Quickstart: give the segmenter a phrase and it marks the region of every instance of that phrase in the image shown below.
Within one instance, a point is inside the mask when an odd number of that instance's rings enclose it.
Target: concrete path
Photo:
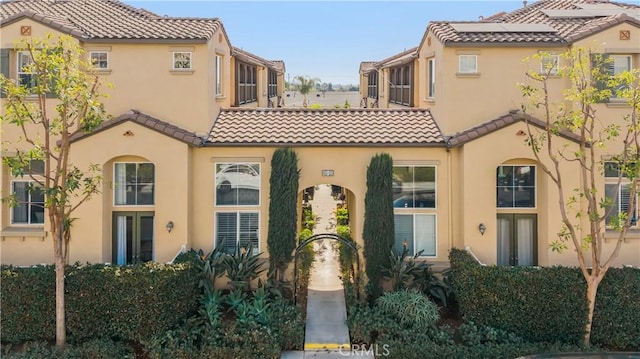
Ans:
[[[308,289],[307,308],[304,351],[283,352],[280,359],[334,359],[356,357],[365,359],[374,358],[373,353],[351,348],[348,328],[346,322],[346,306],[342,282],[339,277],[340,273],[337,245],[333,240],[319,240],[314,243],[315,258]],[[331,186],[321,185],[315,191],[312,203],[313,213],[317,216],[316,227],[313,234],[328,233],[336,233],[335,209],[338,202],[331,197]]]
[[[342,282],[339,277],[340,273],[338,255],[332,240],[320,240],[313,243],[316,254],[308,290],[305,341],[304,350],[328,350],[344,348],[349,348],[350,339],[346,321],[346,306]],[[321,185],[315,191],[312,203],[313,212],[317,218],[314,234],[327,233],[336,233],[335,211],[337,202],[331,195],[331,186]]]

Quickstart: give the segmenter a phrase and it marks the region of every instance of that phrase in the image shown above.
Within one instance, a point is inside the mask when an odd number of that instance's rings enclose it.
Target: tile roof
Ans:
[[[74,142],[91,136],[94,134],[116,126],[126,121],[130,121],[185,143],[189,145],[198,147],[202,145],[204,141],[204,139],[195,135],[195,134],[171,124],[135,110],[131,110],[130,112],[104,122],[94,131],[89,133],[78,133],[71,137],[71,141]]]
[[[432,22],[428,25],[427,32],[431,31],[440,41],[446,45],[464,44],[499,43],[540,43],[561,44],[570,43],[576,41],[608,27],[624,22],[630,22],[640,27],[640,6],[631,4],[593,0],[540,0],[532,4],[509,13],[499,13],[481,21],[473,22],[452,22],[444,21]],[[488,24],[486,23],[530,24],[547,25],[556,30],[556,32],[531,31],[503,32],[464,32],[455,30],[452,24]],[[619,11],[600,12],[596,11],[594,15],[585,15],[584,8],[589,6],[602,7],[600,6],[617,7]],[[566,17],[548,16],[549,10],[553,11],[568,10],[575,16]],[[585,16],[578,16],[581,12]]]
[[[277,72],[285,73],[286,70],[285,63],[283,60],[271,60],[271,61],[275,67]]]
[[[536,118],[516,110],[512,110],[507,114],[490,121],[460,132],[448,138],[447,142],[448,146],[453,147],[460,146],[479,138],[504,128],[521,121],[526,121],[532,125],[542,129],[546,127],[545,122]],[[575,142],[579,142],[580,138],[575,134],[568,131],[561,131],[560,136]]]
[[[206,146],[222,146],[227,145],[242,146],[299,145],[324,146],[328,145],[385,146],[395,145],[402,146],[444,146],[445,141],[429,110],[423,109],[323,109],[319,110],[307,109],[250,109],[234,108],[221,111],[212,128]]]
[[[363,61],[362,63],[361,61],[359,68],[359,72],[362,74],[366,74],[370,72],[376,68],[374,66],[376,62],[372,61]]]
[[[160,16],[146,10],[133,7],[116,0],[10,0],[0,2],[0,27],[26,17],[44,23],[53,28],[83,39],[100,40],[190,40],[207,41],[222,25],[217,18],[183,18]]]

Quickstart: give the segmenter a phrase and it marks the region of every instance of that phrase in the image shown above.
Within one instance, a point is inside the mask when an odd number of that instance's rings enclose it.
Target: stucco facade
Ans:
[[[107,53],[108,66],[97,73],[114,86],[104,104],[112,117],[93,133],[75,137],[72,146],[72,161],[82,169],[94,163],[100,167],[103,180],[100,193],[77,209],[72,230],[69,261],[130,263],[142,260],[169,262],[183,249],[211,250],[219,242],[230,248],[249,244],[266,257],[268,225],[271,159],[276,149],[289,146],[298,154],[300,171],[299,198],[305,188],[328,183],[345,188],[353,238],[362,246],[367,167],[375,154],[386,152],[393,158],[396,247],[407,241],[414,252],[423,249],[425,259],[445,266],[451,247],[468,248],[486,264],[504,264],[514,256],[519,265],[576,264],[571,250],[559,255],[548,249],[561,227],[556,189],[524,143],[528,117],[519,112],[522,96],[515,84],[526,81],[526,69],[541,67],[539,63],[521,61],[541,51],[560,53],[571,47],[599,44],[606,53],[630,54],[635,69],[640,62],[640,21],[628,16],[565,43],[559,41],[457,41],[449,23],[430,23],[419,46],[378,62],[362,63],[360,87],[368,109],[316,110],[278,108],[284,88],[284,62],[266,60],[233,46],[218,19],[170,19],[165,21],[186,21],[187,33],[154,35],[160,19],[113,1],[113,9],[141,19],[142,36],[122,39],[115,24],[108,35],[98,32],[81,35],[77,30],[37,16],[39,9],[11,9],[9,18],[1,19],[3,74],[16,79],[17,69],[14,47],[23,27],[30,27],[31,36],[42,37],[48,34],[71,34],[87,52]],[[13,209],[4,202],[1,207],[0,261],[7,264],[24,265],[53,262],[46,220],[14,218]],[[616,264],[640,265],[640,229],[633,227]],[[10,156],[23,146],[17,128],[2,123],[2,156]],[[630,108],[614,103],[596,105],[606,121],[618,121]],[[0,176],[3,197],[14,190],[15,179],[4,165]],[[189,53],[190,69],[173,69],[174,53]],[[551,94],[557,98],[568,84],[562,77],[551,78]],[[566,169],[566,187],[578,187],[581,180],[574,169]],[[476,72],[460,71],[460,55],[475,61]],[[500,190],[510,193],[514,205],[500,205]],[[506,227],[522,230],[523,237],[506,235]],[[628,31],[635,41],[621,40],[620,31]],[[569,135],[557,145],[576,146]],[[501,184],[500,176],[515,179],[508,185]],[[400,81],[393,90],[388,86],[390,78]],[[614,143],[606,149],[612,153],[621,149]],[[526,245],[527,251],[504,252]],[[75,6],[73,0],[60,5]],[[375,77],[376,87],[368,86]]]

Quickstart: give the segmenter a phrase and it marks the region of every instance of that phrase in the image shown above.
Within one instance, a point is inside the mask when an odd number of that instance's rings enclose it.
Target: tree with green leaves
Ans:
[[[297,82],[296,89],[302,94],[304,98],[303,103],[303,107],[307,107],[308,105],[307,99],[307,95],[314,89],[316,85],[320,80],[316,78],[311,78],[307,76],[296,76],[295,79]]]
[[[297,165],[298,161],[296,152],[290,148],[280,148],[275,151],[271,161],[270,194],[268,234],[267,240],[270,264],[270,272],[275,274],[280,280],[284,280],[284,272],[291,260],[291,255],[296,246],[297,222],[297,201],[300,172]]]
[[[372,158],[367,171],[367,191],[365,197],[365,210],[363,234],[365,265],[365,269],[369,282],[369,295],[374,299],[382,293],[380,283],[384,270],[388,265],[388,258],[394,243],[394,221],[392,189],[393,169],[393,161],[390,155],[382,153],[376,155]]]
[[[101,102],[103,84],[99,77],[91,74],[92,66],[83,60],[83,48],[71,37],[50,35],[43,39],[30,38],[19,42],[15,51],[23,51],[21,56],[30,56],[21,70],[23,76],[14,81],[5,77],[0,77],[0,85],[5,98],[2,102],[4,111],[0,119],[3,125],[16,126],[21,136],[3,143],[3,163],[7,165],[14,177],[27,177],[31,180],[28,190],[31,194],[38,193],[44,196],[43,212],[47,215],[47,231],[52,238],[56,277],[56,344],[63,347],[66,343],[64,288],[65,264],[68,264],[68,249],[73,212],[98,192],[101,179],[99,166],[93,165],[83,170],[70,162],[71,138],[76,133],[93,131],[107,117]],[[13,206],[18,205],[18,196],[14,193],[3,199]],[[32,170],[35,163],[41,163],[43,168],[36,173]]]
[[[573,48],[560,57],[566,65],[546,61],[552,57],[548,54],[541,54],[536,57],[546,65],[542,72],[531,71],[527,73],[530,84],[518,84],[524,96],[523,112],[539,116],[544,122],[544,129],[538,130],[528,123],[527,143],[541,168],[556,187],[562,224],[558,239],[549,244],[553,251],[562,252],[571,247],[575,251],[580,268],[586,282],[586,299],[588,309],[583,344],[589,347],[598,287],[618,256],[625,241],[629,229],[637,219],[637,198],[640,174],[640,126],[638,122],[638,114],[640,110],[640,69],[617,73],[613,70],[612,59],[584,48]],[[554,102],[550,94],[549,78],[557,74],[568,80],[570,87],[566,88],[560,101]],[[600,103],[613,100],[629,109],[624,116],[612,118],[601,116],[607,112]],[[577,140],[577,147],[562,145],[560,136],[571,132]],[[574,188],[566,188],[567,174],[580,177],[580,185]],[[615,234],[615,238],[610,240],[612,249],[605,250],[605,230],[608,236]],[[603,177],[616,179],[612,185],[604,185]]]

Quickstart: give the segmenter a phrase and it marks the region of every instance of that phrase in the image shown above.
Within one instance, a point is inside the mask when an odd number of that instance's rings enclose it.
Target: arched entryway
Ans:
[[[298,256],[300,253],[306,246],[311,244],[316,241],[326,239],[337,241],[347,246],[351,251],[355,258],[356,266],[354,272],[354,279],[356,284],[359,284],[361,277],[361,264],[358,245],[353,241],[338,235],[335,233],[320,233],[308,238],[300,243],[295,249],[292,255],[294,263],[294,294],[297,299],[298,292]],[[357,297],[360,295],[356,285],[354,288],[354,293]]]

